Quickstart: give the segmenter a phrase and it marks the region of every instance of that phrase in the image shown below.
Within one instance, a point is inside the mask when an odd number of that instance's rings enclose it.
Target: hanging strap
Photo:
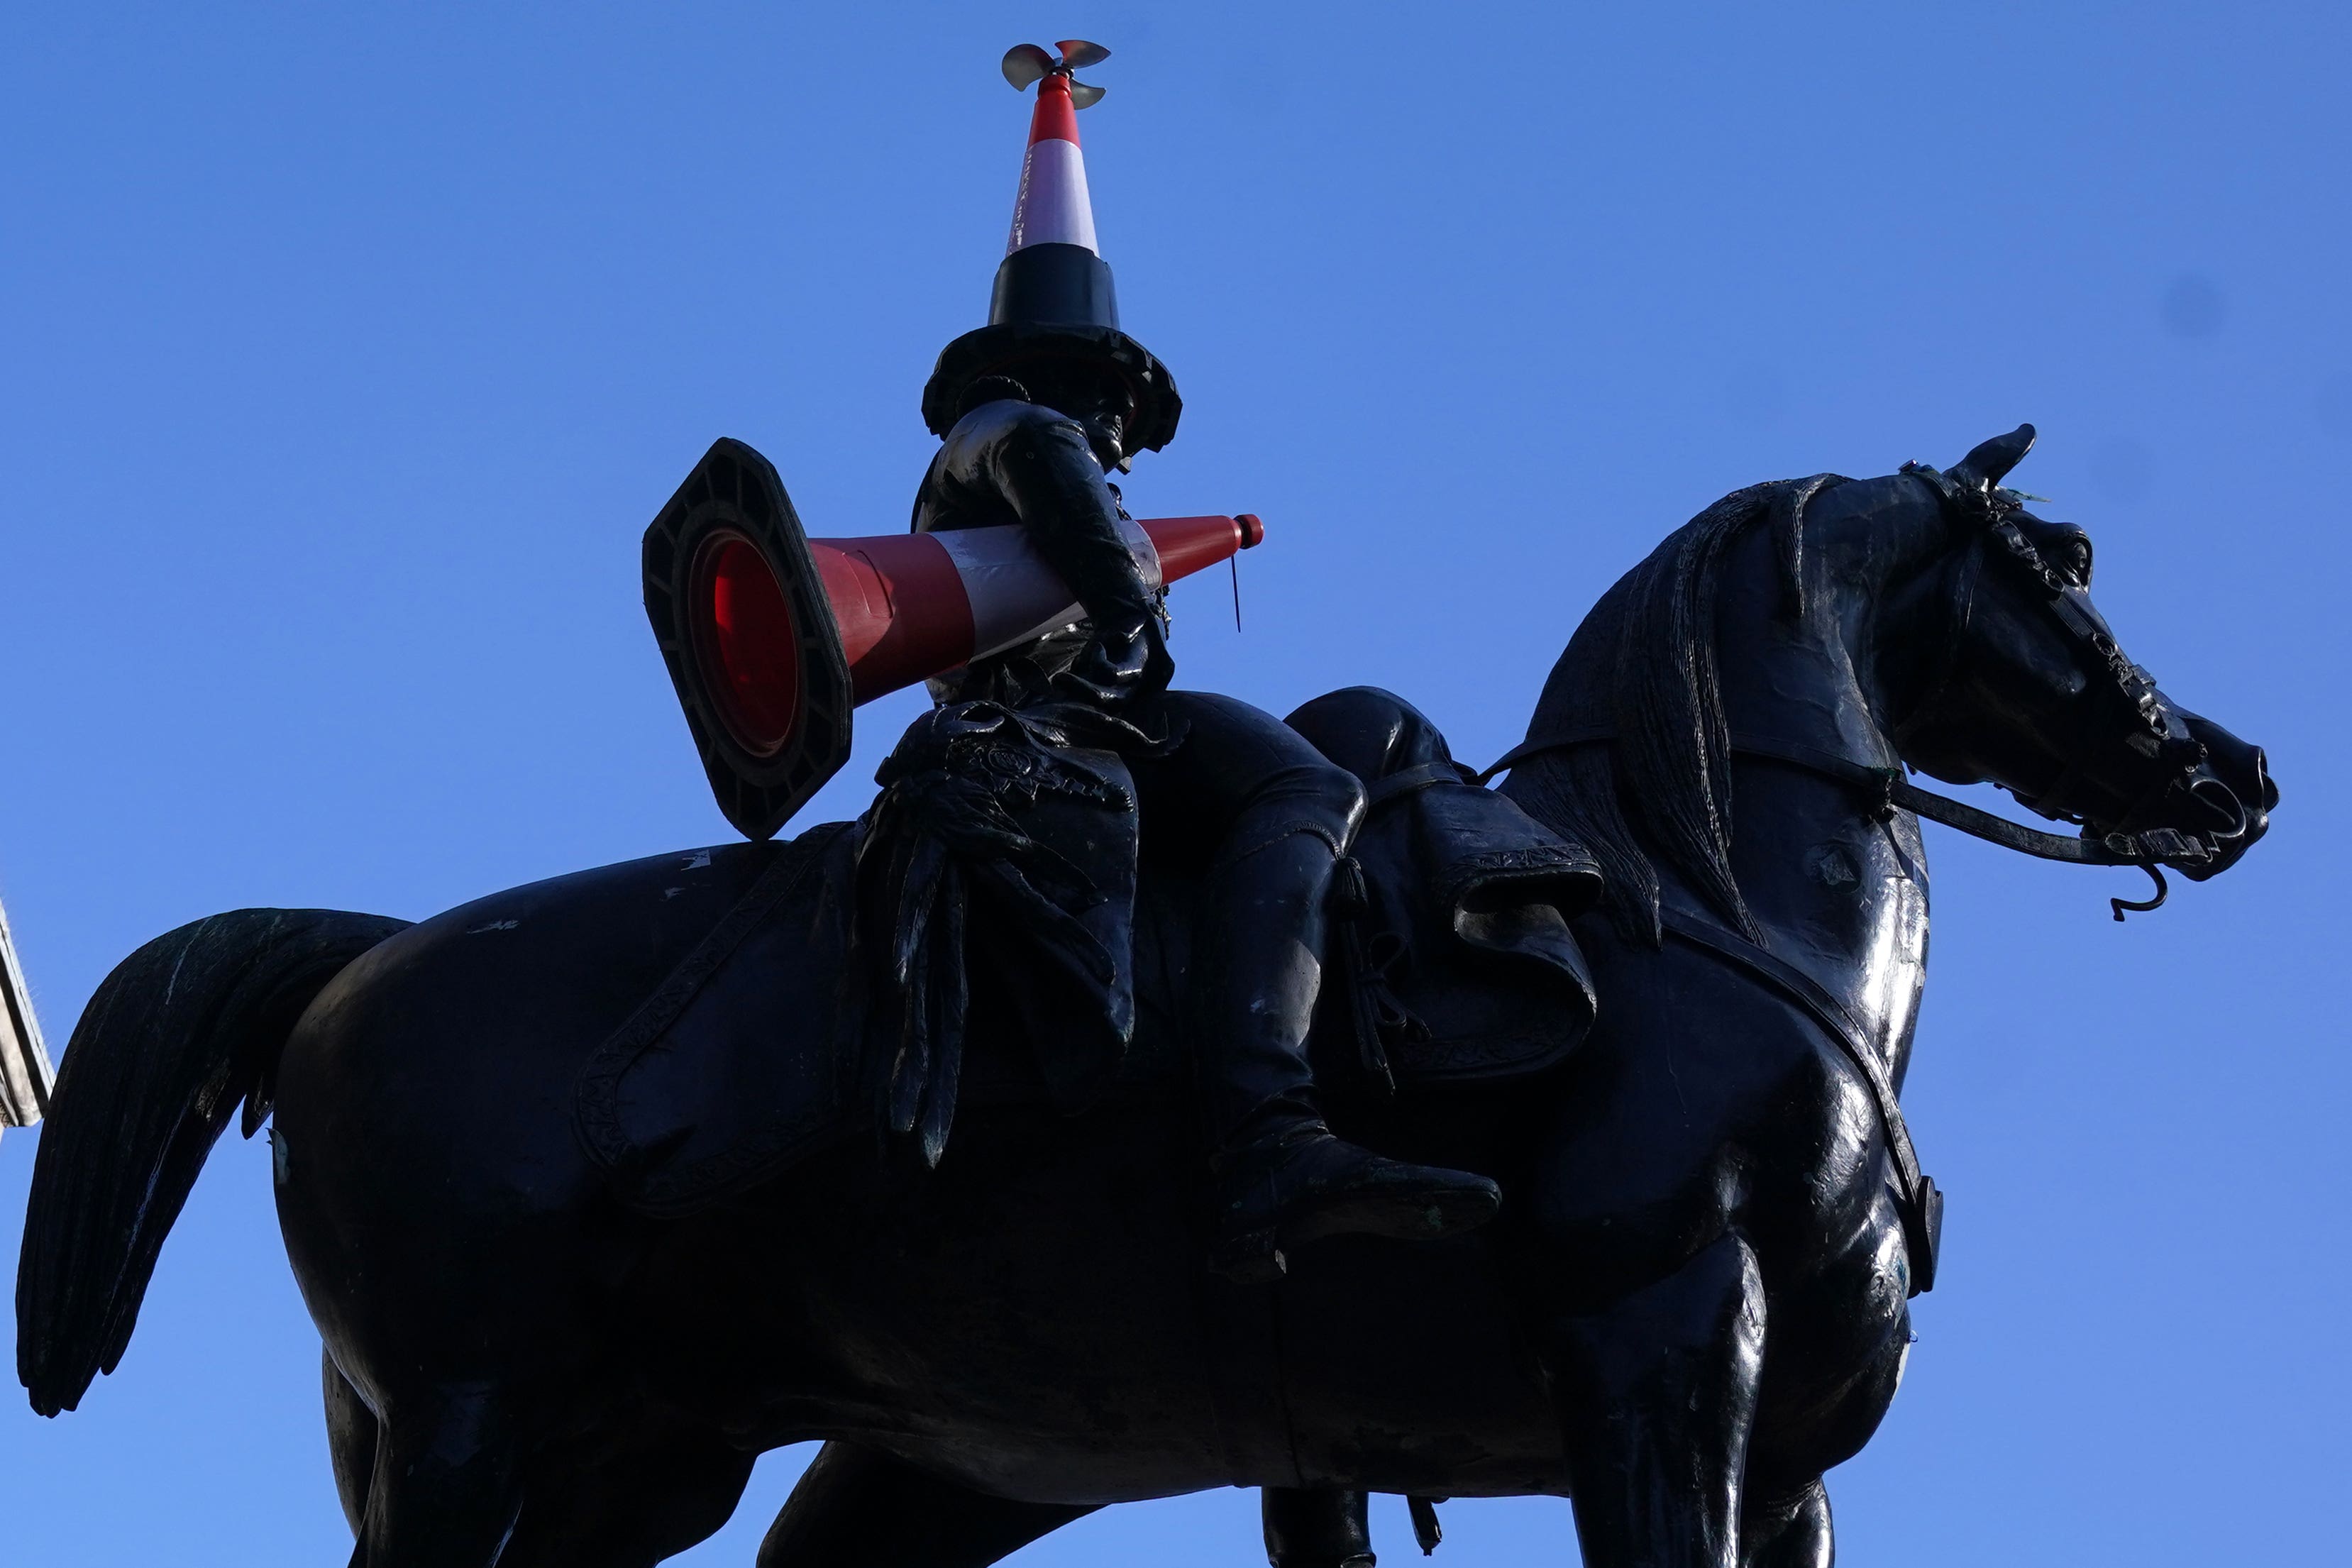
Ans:
[[[2202,859],[2208,853],[2200,839],[2165,827],[2137,834],[2070,837],[2041,831],[1912,784],[1898,768],[1874,767],[1801,742],[1745,735],[1732,738],[1731,753],[1788,765],[1843,782],[1873,799],[1882,817],[1896,807],[2007,848],[2050,860],[2095,866],[2154,866],[2157,862]],[[1587,728],[1531,739],[1514,748],[1475,777],[1482,784],[1531,758],[1559,750],[1615,741],[1614,728]]]
[[[1801,969],[1746,938],[1669,907],[1660,912],[1666,931],[1688,944],[1765,983],[1811,1017],[1862,1075],[1871,1093],[1893,1168],[1893,1187],[1911,1262],[1910,1295],[1931,1290],[1935,1279],[1943,1210],[1943,1194],[1921,1170],[1895,1089],[1878,1053],[1870,1047],[1863,1027],[1840,1000]]]

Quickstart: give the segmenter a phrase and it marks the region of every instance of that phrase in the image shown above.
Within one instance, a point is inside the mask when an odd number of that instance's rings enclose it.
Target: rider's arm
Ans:
[[[1055,679],[1056,685],[1102,702],[1117,702],[1139,692],[1163,689],[1173,673],[1154,596],[1119,531],[1119,507],[1082,428],[1047,407],[1005,401],[976,408],[951,431],[941,458],[955,482],[986,491],[1013,515],[1077,598],[1092,626],[1092,636],[1076,659]]]
[[[975,453],[986,481],[1011,507],[1040,552],[1070,586],[1100,636],[1108,643],[1132,638],[1153,616],[1152,595],[1118,526],[1119,510],[1101,467],[1078,425],[1046,409],[1015,404],[991,406],[986,412],[1003,411]]]

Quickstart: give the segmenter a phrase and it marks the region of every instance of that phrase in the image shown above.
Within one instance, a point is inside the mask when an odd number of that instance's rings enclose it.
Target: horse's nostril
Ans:
[[[2275,783],[2268,772],[2266,755],[2258,746],[2254,751],[2254,763],[2256,776],[2260,784],[2260,797],[2264,814],[2276,808],[2280,796]]]
[[[2247,826],[2246,816],[2242,805],[2235,794],[2221,781],[2209,777],[2196,780],[2189,786],[2190,797],[2210,815],[2213,821],[2217,837],[2227,839],[2242,834]]]

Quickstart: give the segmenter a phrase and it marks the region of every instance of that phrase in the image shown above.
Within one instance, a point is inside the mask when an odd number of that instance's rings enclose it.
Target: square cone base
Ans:
[[[835,619],[799,521],[772,465],[747,444],[723,437],[715,443],[645,531],[642,558],[646,610],[716,799],[728,822],[753,841],[771,837],[846,762],[851,752],[853,699],[850,671]]]

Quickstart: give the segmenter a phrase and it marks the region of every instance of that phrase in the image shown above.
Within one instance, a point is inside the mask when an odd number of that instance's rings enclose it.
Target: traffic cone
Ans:
[[[1019,525],[808,542],[850,670],[854,702],[858,705],[1076,624],[1085,612]],[[1147,587],[1157,588],[1224,560],[1263,538],[1263,526],[1254,515],[1144,519],[1123,526]],[[758,685],[761,666],[730,661],[728,669]],[[720,639],[732,636],[714,608],[712,625]]]
[[[1100,254],[1076,113],[1102,100],[1104,89],[1076,80],[1072,72],[1108,58],[1108,49],[1079,39],[1057,44],[1058,57],[1035,45],[1015,46],[1002,60],[1003,74],[1017,90],[1037,90],[1006,250],[994,277],[987,325],[959,337],[943,351],[923,395],[922,412],[929,428],[943,437],[952,426],[963,391],[982,375],[1004,374],[1018,379],[1022,365],[1041,361],[1087,361],[1126,380],[1137,405],[1126,429],[1129,452],[1160,448],[1174,434],[1182,405],[1167,368],[1121,329],[1111,270]]]
[[[717,800],[730,823],[753,840],[769,837],[848,760],[855,707],[1081,620],[1082,606],[1018,526],[848,538],[808,539],[772,466],[747,444],[720,438],[646,531],[643,554],[645,605]],[[1263,540],[1260,520],[1246,514],[1142,520],[1127,525],[1128,542],[1148,584],[1157,588],[1223,561]]]
[[[1018,89],[1034,79],[1037,91],[1008,241],[992,289],[990,322],[1063,323],[1118,329],[1118,320],[1111,272],[1099,253],[1076,121],[1076,88],[1086,88],[1088,105],[1099,99],[1102,90],[1075,82],[1066,67],[1049,59],[1037,46],[1017,46],[1004,59],[1004,73]],[[1108,54],[1097,46],[1073,41],[1060,45],[1070,66],[1090,64]]]

